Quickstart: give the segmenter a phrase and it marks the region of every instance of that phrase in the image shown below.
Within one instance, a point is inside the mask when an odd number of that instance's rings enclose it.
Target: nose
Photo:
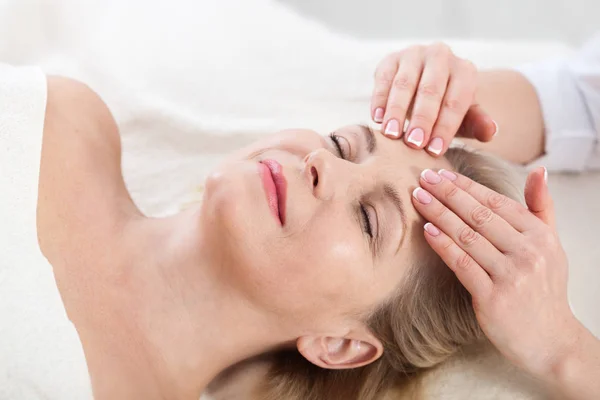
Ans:
[[[304,159],[304,173],[312,188],[313,194],[318,199],[327,201],[333,199],[343,191],[347,191],[350,184],[350,180],[352,176],[351,163],[340,159],[325,149],[317,149],[308,154]]]

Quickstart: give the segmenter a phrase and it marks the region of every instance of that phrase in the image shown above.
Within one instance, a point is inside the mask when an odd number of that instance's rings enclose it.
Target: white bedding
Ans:
[[[47,72],[68,75],[83,80],[100,93],[114,113],[120,126],[123,140],[125,179],[134,199],[146,213],[164,215],[177,211],[181,203],[186,201],[214,163],[225,153],[262,135],[287,127],[309,127],[324,131],[353,122],[368,122],[372,76],[376,62],[387,52],[400,49],[415,40],[366,42],[338,35],[313,22],[302,18],[272,0],[173,0],[169,1],[67,0],[0,0],[0,60],[11,63],[41,65]],[[466,357],[439,370],[427,383],[434,398],[527,399],[540,397],[530,383],[492,354]],[[509,66],[558,54],[568,54],[569,48],[557,43],[506,43],[450,41],[457,53],[470,58],[482,67]],[[576,310],[590,310],[589,302],[599,299],[588,285],[574,305]],[[591,312],[580,311],[588,325],[600,330],[600,320]],[[598,273],[588,269],[576,275],[583,282],[597,280]],[[66,377],[55,385],[68,385],[70,377]],[[576,231],[572,229],[566,232],[572,239]],[[39,318],[33,309],[29,318]]]

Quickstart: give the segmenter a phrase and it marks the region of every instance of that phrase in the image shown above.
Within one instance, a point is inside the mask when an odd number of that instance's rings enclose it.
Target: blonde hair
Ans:
[[[424,245],[417,257],[421,262],[409,269],[408,276],[391,300],[381,306],[365,319],[367,325],[384,346],[384,353],[382,357],[369,365],[358,369],[335,370],[322,369],[310,363],[295,350],[285,350],[274,355],[273,363],[265,381],[261,383],[258,398],[268,400],[369,400],[411,398],[418,392],[417,380],[413,379],[418,374],[441,363],[466,345],[485,340],[474,313],[471,297],[452,272],[428,246]],[[514,198],[520,198],[506,167],[499,162],[487,156],[461,148],[451,148],[445,156],[453,166],[454,170],[498,192]]]

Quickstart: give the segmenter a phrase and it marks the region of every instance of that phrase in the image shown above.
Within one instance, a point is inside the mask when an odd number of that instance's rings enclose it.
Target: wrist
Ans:
[[[598,383],[594,383],[590,382],[590,378],[597,375],[600,370],[600,343],[597,338],[578,321],[576,329],[572,331],[572,339],[569,343],[553,361],[550,366],[550,372],[543,379],[554,392],[558,394],[560,398],[573,399],[583,399],[596,398],[592,393],[598,394]]]

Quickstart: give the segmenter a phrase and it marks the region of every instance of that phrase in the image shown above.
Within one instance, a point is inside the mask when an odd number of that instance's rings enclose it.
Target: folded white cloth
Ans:
[[[0,400],[67,399],[92,399],[83,351],[75,330],[67,317],[55,283],[51,267],[39,250],[36,231],[36,209],[41,148],[46,101],[46,77],[39,68],[16,68],[0,63],[0,270]]]
[[[542,107],[546,133],[545,149],[547,154],[533,164],[544,164],[549,170],[562,171],[582,171],[587,169],[600,170],[600,32],[584,45],[581,50],[572,55],[539,62],[529,63],[518,68],[535,87]]]

